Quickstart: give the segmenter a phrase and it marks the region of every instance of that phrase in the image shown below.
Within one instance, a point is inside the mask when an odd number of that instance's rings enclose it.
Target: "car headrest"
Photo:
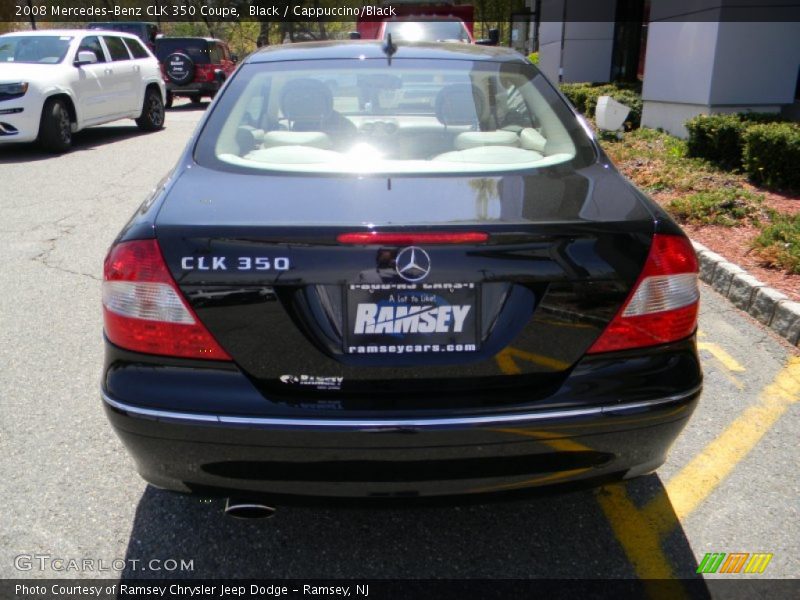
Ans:
[[[280,108],[285,117],[296,124],[320,124],[328,118],[333,112],[333,96],[330,88],[320,81],[309,78],[302,78],[288,81],[281,92]]]
[[[452,84],[441,89],[435,100],[435,108],[437,119],[446,126],[471,125],[479,124],[486,106],[485,96],[480,89],[470,84]]]

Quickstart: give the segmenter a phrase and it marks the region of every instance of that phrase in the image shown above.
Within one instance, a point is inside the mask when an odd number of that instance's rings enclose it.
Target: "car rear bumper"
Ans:
[[[221,495],[255,495],[283,499],[314,496],[354,498],[389,498],[427,496],[447,496],[510,491],[571,482],[632,477],[651,472],[664,462],[666,453],[695,408],[700,392],[700,384],[673,395],[642,400],[500,414],[427,418],[296,418],[189,412],[155,408],[124,402],[103,391],[104,406],[109,420],[133,456],[140,474],[155,486],[171,489]]]
[[[216,81],[211,82],[194,82],[187,84],[180,85],[170,82],[166,82],[166,91],[175,95],[213,94],[217,92],[220,87],[220,83]]]

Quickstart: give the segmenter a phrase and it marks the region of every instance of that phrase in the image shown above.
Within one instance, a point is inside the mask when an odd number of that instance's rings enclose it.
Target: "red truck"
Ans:
[[[358,37],[365,39],[382,39],[388,28],[395,38],[394,28],[402,29],[404,24],[411,22],[417,17],[420,22],[441,23],[441,26],[435,25],[428,27],[431,31],[417,32],[411,33],[421,35],[420,41],[437,41],[441,39],[456,39],[475,44],[473,29],[474,23],[474,6],[467,4],[456,4],[451,0],[444,0],[428,2],[394,0],[384,3],[383,7],[394,7],[394,15],[388,16],[384,12],[383,16],[367,16],[359,17],[357,24]],[[429,39],[430,34],[435,37]]]

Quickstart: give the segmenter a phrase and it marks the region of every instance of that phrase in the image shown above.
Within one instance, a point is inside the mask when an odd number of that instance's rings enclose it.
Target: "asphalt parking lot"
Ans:
[[[32,555],[112,561],[119,558],[192,560],[194,570],[173,572],[124,568],[124,576],[392,578],[467,577],[508,578],[693,578],[707,553],[772,553],[762,574],[705,574],[706,578],[797,578],[800,549],[800,459],[800,355],[704,285],[699,340],[706,380],[702,403],[658,473],[607,487],[496,504],[381,510],[283,507],[272,520],[241,522],[223,516],[221,503],[150,489],[135,473],[133,464],[108,425],[101,409],[98,386],[102,361],[100,289],[103,256],[117,232],[176,159],[202,110],[180,103],[167,114],[167,129],[153,134],[141,134],[130,120],[77,133],[74,152],[54,158],[31,147],[0,147],[0,366],[0,491],[0,577],[111,577],[116,571],[57,572],[53,568],[21,570],[15,556]]]

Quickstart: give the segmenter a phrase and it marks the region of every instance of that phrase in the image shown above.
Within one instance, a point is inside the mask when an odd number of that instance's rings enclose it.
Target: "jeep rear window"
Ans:
[[[403,59],[373,59],[365,60],[318,60],[246,64],[229,84],[214,109],[198,141],[196,158],[202,163],[224,169],[319,174],[441,174],[507,172],[562,165],[586,164],[595,157],[593,146],[582,125],[536,68],[522,63],[458,60],[425,60]]]
[[[159,61],[163,63],[170,54],[177,53],[187,54],[196,64],[210,64],[208,44],[205,40],[172,39],[166,38],[159,38],[156,43],[156,55]]]

